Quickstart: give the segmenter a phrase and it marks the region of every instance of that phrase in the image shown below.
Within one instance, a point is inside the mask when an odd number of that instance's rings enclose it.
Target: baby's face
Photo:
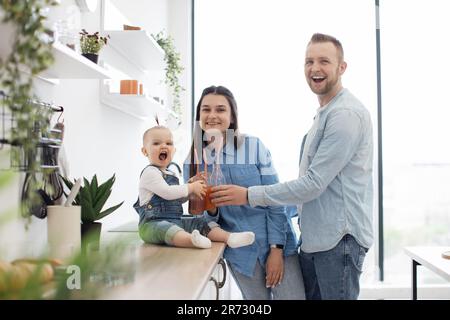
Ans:
[[[153,130],[147,134],[144,141],[144,145],[142,149],[143,154],[149,159],[150,163],[157,166],[161,168],[166,168],[172,160],[175,150],[173,143],[173,138],[170,130],[164,128]]]

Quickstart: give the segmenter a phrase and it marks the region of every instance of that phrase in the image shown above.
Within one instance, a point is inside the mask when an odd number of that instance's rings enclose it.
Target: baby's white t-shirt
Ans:
[[[187,198],[188,194],[188,185],[168,185],[164,179],[161,170],[153,166],[149,166],[145,168],[141,176],[139,186],[139,202],[141,206],[148,202],[152,198],[155,193],[162,198],[168,200],[172,200],[184,198]],[[164,169],[163,173],[174,176],[176,175],[172,172]]]

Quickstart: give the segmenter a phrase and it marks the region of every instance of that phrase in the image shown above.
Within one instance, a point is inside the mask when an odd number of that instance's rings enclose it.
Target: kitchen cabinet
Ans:
[[[198,299],[201,300],[230,300],[230,282],[231,278],[228,278],[231,276],[227,269],[227,265],[221,257],[217,265],[210,276],[209,280]]]

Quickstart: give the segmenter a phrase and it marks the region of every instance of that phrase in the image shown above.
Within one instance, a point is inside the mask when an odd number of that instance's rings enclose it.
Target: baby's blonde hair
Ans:
[[[170,129],[167,127],[161,125],[157,125],[157,126],[152,127],[146,130],[143,135],[143,143],[145,144],[146,139],[148,139],[150,137],[151,133],[155,131],[156,130],[167,130],[171,133]]]

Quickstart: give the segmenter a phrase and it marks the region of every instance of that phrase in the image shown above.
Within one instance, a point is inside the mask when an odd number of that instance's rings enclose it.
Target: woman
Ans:
[[[244,298],[251,300],[278,299],[305,299],[303,280],[297,254],[297,241],[291,221],[286,214],[285,207],[252,208],[248,206],[229,206],[214,210],[209,214],[216,214],[215,219],[224,230],[231,232],[238,232],[244,230],[253,231],[257,238],[252,245],[235,249],[226,247],[224,255],[230,270]],[[220,86],[212,86],[204,89],[196,110],[196,118],[193,141],[190,154],[184,165],[184,177],[186,181],[195,175],[197,169],[204,171],[204,163],[199,158],[205,159],[210,173],[213,168],[212,163],[220,163],[220,168],[226,183],[239,185],[247,187],[257,185],[268,185],[278,182],[278,177],[272,165],[270,153],[258,138],[239,134],[238,128],[237,105],[232,93],[227,88]]]

